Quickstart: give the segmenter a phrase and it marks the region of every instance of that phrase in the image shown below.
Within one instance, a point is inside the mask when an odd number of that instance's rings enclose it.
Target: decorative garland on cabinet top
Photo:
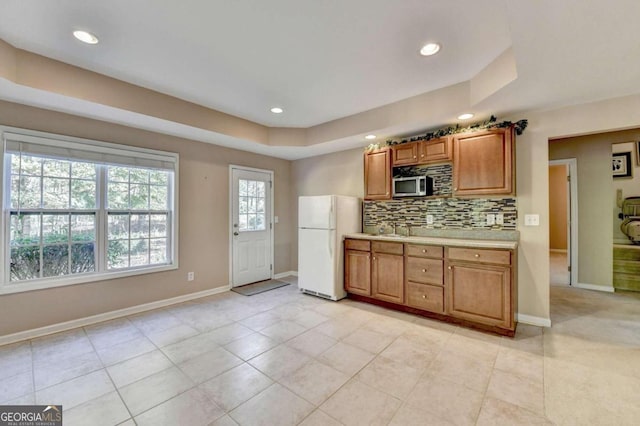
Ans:
[[[409,138],[405,138],[399,141],[395,140],[387,140],[385,145],[390,146],[419,141],[427,141],[454,134],[477,131],[494,128],[507,128],[513,126],[516,133],[516,135],[522,135],[528,124],[528,119],[521,119],[514,123],[510,121],[506,121],[498,122],[496,117],[492,115],[489,119],[482,122],[476,123],[466,127],[462,127],[458,124],[426,133],[426,134]],[[367,146],[366,150],[373,150],[379,148],[379,144],[371,144]]]

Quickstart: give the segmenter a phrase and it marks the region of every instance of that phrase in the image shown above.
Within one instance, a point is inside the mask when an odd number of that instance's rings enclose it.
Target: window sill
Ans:
[[[39,290],[89,283],[99,281],[103,281],[140,275],[175,270],[179,269],[177,262],[173,264],[137,269],[91,274],[55,279],[44,279],[15,283],[10,283],[0,286],[0,295],[4,295]]]

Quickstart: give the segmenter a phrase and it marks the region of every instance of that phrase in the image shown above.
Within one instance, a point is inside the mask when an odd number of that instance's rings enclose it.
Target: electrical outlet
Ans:
[[[539,226],[539,215],[537,214],[525,214],[524,222],[525,226]]]
[[[486,217],[486,225],[495,225],[495,215],[493,214],[487,214]]]
[[[195,276],[194,272],[188,272],[187,277],[187,281],[193,281],[195,277],[194,274]]]
[[[495,223],[498,225],[503,225],[504,223],[504,215],[501,213],[497,213],[495,217]]]
[[[433,215],[427,213],[426,218],[427,225],[432,225],[434,223],[434,219]]]

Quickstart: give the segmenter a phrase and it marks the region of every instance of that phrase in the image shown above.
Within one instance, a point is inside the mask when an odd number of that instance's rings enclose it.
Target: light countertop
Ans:
[[[355,234],[347,234],[343,238],[360,239],[408,243],[461,247],[482,248],[507,249],[516,249],[518,245],[518,241],[506,240],[493,240],[465,238],[434,237],[420,236],[392,236],[388,234],[379,235],[375,235],[363,233],[357,233]]]

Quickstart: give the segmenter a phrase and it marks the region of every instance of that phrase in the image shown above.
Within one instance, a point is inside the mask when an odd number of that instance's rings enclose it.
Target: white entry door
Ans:
[[[232,286],[239,286],[272,278],[272,220],[271,216],[272,208],[272,188],[273,172],[239,167],[231,165],[231,218]]]

